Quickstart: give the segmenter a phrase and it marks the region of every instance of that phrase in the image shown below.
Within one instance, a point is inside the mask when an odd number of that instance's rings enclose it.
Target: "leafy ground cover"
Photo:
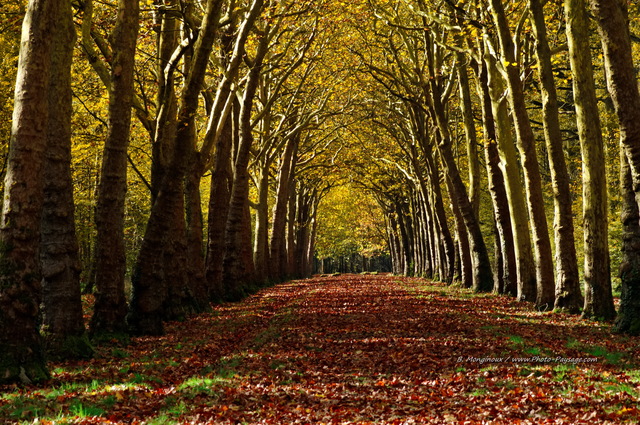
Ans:
[[[242,302],[217,306],[212,313],[200,315],[182,323],[170,323],[166,337],[136,338],[127,346],[114,343],[100,347],[95,360],[52,364],[53,380],[41,387],[0,387],[0,422],[10,423],[151,424],[195,423],[246,424],[449,423],[490,424],[512,423],[551,424],[638,423],[640,395],[639,338],[612,335],[608,325],[558,313],[533,311],[530,305],[490,294],[480,295],[420,279],[381,275],[340,275],[296,281],[266,289]]]

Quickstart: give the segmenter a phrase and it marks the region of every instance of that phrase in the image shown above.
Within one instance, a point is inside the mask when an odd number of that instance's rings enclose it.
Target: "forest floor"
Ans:
[[[421,279],[382,275],[340,275],[295,281],[265,289],[241,302],[216,306],[211,313],[199,315],[183,323],[169,323],[165,337],[134,338],[128,346],[114,344],[100,347],[93,360],[51,364],[53,380],[38,387],[0,387],[0,423],[125,423],[166,424],[180,423],[261,424],[394,424],[431,423],[500,424],[504,423],[547,424],[639,423],[640,419],[640,339],[611,334],[611,326],[560,313],[539,312],[508,297],[482,294]]]

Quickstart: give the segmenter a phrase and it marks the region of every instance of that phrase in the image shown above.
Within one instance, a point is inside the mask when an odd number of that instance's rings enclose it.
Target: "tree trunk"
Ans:
[[[48,0],[30,0],[22,28],[22,36],[15,92],[11,140],[5,182],[4,204],[0,229],[0,366],[0,384],[16,382],[31,383],[49,378],[37,328],[41,289],[39,255],[41,216],[43,201],[43,166],[47,141],[48,93],[50,71],[51,33],[58,10],[65,2]]]
[[[505,293],[516,297],[518,293],[517,262],[514,244],[514,236],[510,210],[504,176],[500,167],[500,153],[496,142],[497,138],[491,99],[488,83],[488,71],[484,60],[477,68],[478,94],[481,99],[485,145],[485,157],[488,179],[489,190],[492,199],[497,235],[497,247],[499,251],[496,255],[497,269],[494,287],[499,289],[498,293]],[[521,209],[524,211],[524,204]]]
[[[234,122],[237,123],[238,114],[236,113],[238,104],[234,104],[233,111],[227,119],[216,147],[215,161],[211,177],[211,182],[208,223],[208,238],[206,260],[206,280],[209,293],[209,298],[213,301],[220,301],[223,297],[222,277],[224,252],[225,248],[224,239],[224,230],[227,222],[232,182],[231,155],[233,138],[237,136],[234,131]]]
[[[457,203],[457,199],[454,195],[454,188],[450,178],[447,177],[446,180],[456,229],[458,254],[457,255],[457,262],[459,263],[458,278],[463,287],[468,288],[473,288],[473,266],[470,251],[470,247],[469,238],[462,214],[458,204]]]
[[[536,294],[535,303],[540,308],[549,308],[555,301],[555,291],[554,272],[551,246],[546,218],[543,193],[536,150],[536,143],[529,119],[520,74],[520,69],[515,56],[515,48],[506,17],[502,0],[490,0],[491,10],[497,30],[503,60],[505,64],[508,86],[508,98],[513,113],[515,125],[517,146],[521,156],[529,215],[532,224],[533,244],[536,263]]]
[[[630,3],[620,0],[590,0],[591,8],[596,19],[603,47],[608,87],[619,120],[622,144],[626,152],[632,174],[634,189],[637,201],[640,205],[640,123],[638,119],[640,112],[640,97],[638,87],[637,74],[632,54],[631,37],[630,39],[628,8]]]
[[[460,97],[460,104],[467,146],[468,169],[469,179],[469,199],[473,208],[474,213],[479,219],[480,195],[480,162],[478,158],[477,139],[470,90],[469,78],[466,61],[461,59],[461,64],[458,68],[458,73]]]
[[[253,257],[256,273],[256,281],[261,282],[266,281],[268,276],[268,265],[269,261],[268,257],[269,237],[268,239],[269,213],[268,197],[269,187],[269,164],[262,162],[260,171],[258,187],[258,203],[256,211],[254,248],[253,253]]]
[[[431,203],[433,206],[434,213],[432,227],[432,233],[434,238],[438,238],[440,243],[434,245],[440,259],[439,264],[439,276],[441,280],[450,284],[453,280],[455,257],[455,249],[453,239],[447,223],[446,214],[440,186],[440,173],[439,168],[433,157],[433,149],[429,146],[422,145],[425,152],[425,158],[430,184]]]
[[[544,132],[551,174],[551,181],[554,200],[554,225],[556,272],[555,295],[555,308],[566,309],[573,313],[577,313],[583,302],[581,293],[574,237],[573,215],[569,176],[565,162],[562,138],[559,121],[557,97],[550,51],[547,39],[545,17],[541,0],[529,0],[529,7],[533,21],[533,28],[536,39],[536,51],[543,109]]]
[[[176,137],[177,125],[177,110],[178,104],[174,87],[173,67],[177,66],[171,60],[178,43],[178,37],[179,32],[178,21],[173,13],[159,13],[161,21],[157,47],[158,55],[158,64],[157,73],[158,91],[157,102],[158,108],[155,131],[152,148],[151,181],[151,204],[154,203],[160,190],[164,175],[173,155],[173,143]],[[164,5],[168,9],[174,7],[178,0],[166,0]]]
[[[406,222],[405,211],[400,201],[396,201],[395,208],[399,233],[399,239],[402,258],[403,269],[401,271],[404,276],[411,276],[411,268],[412,258],[409,239],[408,231]]]
[[[628,3],[618,0],[591,0],[591,8],[596,18],[603,47],[608,86],[620,125],[620,140],[625,153],[626,161],[629,171],[623,168],[623,223],[624,227],[623,242],[624,263],[621,272],[623,291],[621,297],[620,316],[616,324],[616,329],[621,332],[640,334],[640,306],[639,287],[640,263],[638,258],[640,254],[640,243],[638,243],[638,206],[640,202],[640,96],[629,31]],[[602,295],[606,303],[604,308],[596,313],[609,319],[613,314],[609,309],[609,288],[604,288]],[[632,205],[630,189],[635,192],[636,206]]]
[[[497,145],[500,157],[500,166],[504,177],[506,190],[509,203],[509,210],[513,234],[517,271],[517,298],[521,301],[534,301],[536,296],[536,272],[530,236],[529,220],[524,195],[524,189],[520,177],[520,169],[512,134],[511,125],[506,99],[503,95],[505,88],[504,81],[500,75],[495,63],[495,57],[485,56],[488,74],[487,83],[492,103],[491,107],[495,126]],[[488,148],[492,148],[490,142]]]
[[[636,201],[631,171],[625,147],[621,145],[621,174],[622,210],[621,216],[623,227],[622,247],[623,259],[619,270],[622,286],[620,307],[614,328],[616,332],[626,333],[639,336],[640,332],[640,217],[638,205]]]
[[[429,80],[430,94],[431,98],[429,106],[433,120],[438,130],[437,145],[446,175],[450,180],[453,191],[450,195],[457,204],[468,234],[469,246],[473,267],[473,291],[491,291],[493,286],[493,276],[489,256],[478,221],[468,197],[466,188],[459,173],[456,161],[451,148],[451,141],[448,122],[446,116],[445,106],[442,101],[442,90],[437,81],[440,77],[435,74],[433,58],[430,58],[430,73],[433,78]]]
[[[44,200],[41,227],[41,242],[40,259],[42,271],[43,319],[43,333],[46,351],[51,357],[63,359],[91,357],[93,352],[85,332],[81,300],[79,248],[75,230],[74,213],[73,182],[71,174],[71,123],[72,109],[71,70],[74,43],[76,37],[71,8],[68,4],[59,9],[59,15],[53,18],[58,24],[53,28],[51,70],[48,96],[49,100],[48,136],[44,167]]]
[[[593,73],[593,68],[589,43],[589,24],[585,0],[565,0],[566,27],[570,61],[573,77],[573,88],[578,130],[581,145],[583,173],[584,259],[585,299],[583,316],[611,319],[616,316],[611,287],[608,239],[608,216],[606,175],[603,144]]]
[[[253,102],[257,91],[263,60],[269,47],[268,37],[263,36],[260,40],[256,55],[248,77],[241,105],[239,127],[240,125],[240,137],[238,149],[236,155],[228,217],[225,232],[225,239],[226,248],[223,263],[223,282],[225,299],[232,301],[237,301],[245,295],[245,286],[252,278],[251,271],[246,268],[245,242],[246,234],[243,230],[246,226],[246,208],[248,208],[249,182],[248,167],[253,139],[251,124],[251,115],[253,107]],[[251,249],[250,237],[248,249]]]
[[[315,256],[315,244],[317,236],[317,229],[318,231],[317,220],[318,200],[314,200],[314,201],[310,218],[310,234],[308,246],[306,251],[305,260],[306,268],[305,266],[304,277],[311,277],[315,268],[313,267]],[[364,257],[363,260],[363,269],[365,268],[364,263]]]
[[[203,224],[202,201],[200,191],[201,173],[187,173],[185,185],[186,219],[186,236],[188,267],[188,285],[194,296],[195,297],[193,307],[197,312],[202,312],[210,310],[210,306],[208,300],[208,291],[205,278],[205,256],[203,240]],[[199,161],[196,160],[192,162],[192,168],[197,168]]]
[[[180,102],[176,130],[176,136],[173,142],[171,161],[165,171],[156,200],[153,204],[141,248],[132,275],[133,294],[129,311],[128,320],[132,332],[136,334],[157,335],[165,332],[162,323],[169,282],[165,280],[169,273],[180,273],[179,269],[164,270],[166,254],[171,252],[172,245],[179,242],[170,239],[175,235],[186,238],[186,234],[172,233],[173,219],[179,220],[184,231],[184,182],[187,170],[189,156],[192,151],[194,142],[195,117],[199,103],[199,98],[217,31],[222,0],[208,0],[199,36],[194,47],[194,52]],[[177,214],[181,204],[183,209]]]
[[[283,277],[287,278],[294,276],[295,266],[295,254],[296,250],[295,227],[296,216],[297,212],[296,207],[296,193],[297,183],[293,181],[291,182],[292,188],[288,201],[287,218],[287,224],[286,228],[287,236],[285,251],[286,261],[286,266],[283,272]]]
[[[134,83],[135,52],[139,23],[139,0],[119,0],[118,15],[112,38],[113,42],[113,56],[111,64],[111,84],[109,98],[109,127],[107,139],[105,143],[96,210],[96,227],[97,231],[96,254],[96,299],[90,327],[92,335],[99,337],[104,334],[123,334],[127,332],[126,320],[127,303],[125,292],[126,257],[124,235],[125,198],[127,187],[127,150],[129,145]]]
[[[163,244],[162,276],[165,282],[161,285],[166,287],[166,297],[163,301],[161,310],[161,319],[165,321],[183,320],[190,314],[198,311],[197,297],[190,285],[189,278],[189,256],[190,248],[187,244],[187,231],[185,217],[185,184],[176,184],[174,194],[175,198],[168,211],[167,222],[168,229]]]
[[[287,205],[292,186],[292,182],[297,154],[298,138],[294,136],[288,140],[284,151],[282,157],[278,178],[278,187],[276,197],[276,202],[273,208],[273,220],[270,243],[270,269],[269,274],[271,279],[278,280],[283,279],[286,269],[286,237]]]

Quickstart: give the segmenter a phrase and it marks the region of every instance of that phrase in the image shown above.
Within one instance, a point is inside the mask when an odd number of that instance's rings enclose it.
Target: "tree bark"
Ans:
[[[205,254],[203,236],[203,221],[202,202],[200,190],[201,177],[202,173],[188,173],[186,177],[185,188],[186,232],[188,278],[187,282],[188,286],[194,297],[192,301],[192,306],[196,312],[202,312],[210,310],[208,298],[208,291],[205,278]],[[190,168],[195,168],[199,166],[199,161],[196,159],[192,159]],[[197,156],[197,152],[193,153]]]
[[[246,84],[240,112],[240,139],[234,165],[233,181],[227,222],[225,230],[225,239],[226,248],[223,263],[223,276],[224,298],[230,301],[237,301],[245,295],[245,285],[249,283],[253,277],[251,268],[253,260],[249,258],[251,264],[248,269],[246,259],[245,232],[247,223],[245,219],[246,211],[248,207],[249,179],[248,167],[253,137],[251,125],[251,115],[253,107],[253,103],[257,90],[263,61],[269,47],[267,34],[262,34],[258,47]],[[249,251],[251,246],[250,237],[249,238]],[[255,2],[262,4],[261,0]]]
[[[466,188],[459,173],[456,161],[451,148],[451,141],[448,122],[446,117],[445,106],[442,99],[442,91],[436,80],[441,78],[435,74],[433,58],[430,58],[430,73],[432,78],[429,80],[430,94],[429,106],[434,123],[437,127],[438,131],[437,145],[445,172],[451,183],[453,191],[450,195],[458,205],[468,236],[473,268],[473,290],[478,292],[485,291],[491,291],[493,286],[493,276],[489,256],[478,221],[468,197]]]
[[[176,64],[172,61],[173,55],[178,45],[178,36],[179,32],[178,21],[173,13],[159,13],[161,19],[157,50],[158,54],[157,81],[158,85],[157,108],[158,109],[152,148],[151,181],[151,203],[154,203],[160,190],[166,169],[170,162],[173,155],[172,151],[177,129],[177,110],[178,104],[174,87],[174,75]],[[166,0],[164,6],[168,9],[175,7],[176,0]]]
[[[71,172],[71,122],[72,110],[71,69],[74,45],[76,37],[70,3],[66,4],[53,19],[57,23],[52,30],[51,67],[49,93],[49,114],[44,169],[44,200],[41,227],[41,242],[40,259],[42,271],[43,311],[43,334],[46,350],[50,357],[62,359],[91,357],[93,352],[85,332],[81,300],[79,248],[75,230],[73,187]]]
[[[485,146],[485,159],[487,171],[489,191],[491,195],[497,234],[497,247],[499,252],[496,256],[497,267],[494,282],[494,290],[517,297],[518,291],[517,261],[515,250],[513,229],[505,179],[500,166],[500,153],[498,148],[496,131],[488,82],[488,72],[486,63],[482,61],[477,67],[478,94],[481,100]]]
[[[286,235],[287,207],[291,189],[291,182],[294,170],[297,152],[298,138],[293,137],[287,141],[282,157],[281,164],[278,176],[278,186],[275,204],[273,208],[273,219],[270,243],[270,267],[269,274],[271,279],[278,280],[284,278],[286,267]]]
[[[239,105],[235,104],[232,112],[225,121],[224,128],[216,146],[215,160],[211,178],[208,224],[208,236],[206,260],[206,279],[210,298],[213,302],[222,300],[224,291],[222,286],[223,270],[223,262],[225,246],[224,241],[224,230],[227,222],[232,182],[231,155],[233,140],[237,135],[234,130],[234,123],[239,117],[236,112]]]
[[[591,0],[591,8],[597,21],[603,47],[608,86],[620,125],[620,139],[625,155],[622,162],[623,170],[622,178],[623,212],[623,265],[621,269],[622,287],[620,313],[616,325],[617,331],[633,334],[640,334],[640,297],[638,297],[640,286],[640,245],[638,235],[638,206],[640,202],[640,96],[629,31],[628,3],[618,0]],[[604,308],[596,313],[610,319],[614,313],[610,311],[608,286],[602,294],[606,303]],[[635,192],[636,206],[632,205],[631,188]]]
[[[23,23],[15,93],[10,147],[5,180],[4,206],[0,226],[0,383],[22,382],[27,383],[41,381],[49,378],[37,327],[41,290],[39,255],[41,216],[43,201],[43,164],[47,141],[48,91],[50,72],[51,33],[58,10],[64,2],[47,0],[30,0]]]
[[[589,24],[585,0],[565,0],[564,4],[569,55],[573,77],[573,89],[578,131],[581,145],[583,173],[584,259],[585,297],[583,316],[611,319],[615,316],[615,308],[613,303],[610,274],[610,264],[608,242],[608,216],[606,175],[602,135],[593,75],[593,68],[589,43]]]
[[[481,179],[480,172],[480,163],[478,156],[477,139],[470,90],[469,78],[466,61],[461,57],[461,63],[458,69],[458,73],[460,97],[460,104],[463,121],[466,140],[469,182],[469,199],[472,205],[475,214],[479,219],[480,195],[480,183]]]
[[[432,228],[433,237],[438,239],[442,243],[433,244],[439,258],[439,279],[450,284],[453,280],[455,260],[455,249],[453,239],[447,223],[445,210],[440,185],[440,173],[439,168],[433,157],[433,150],[428,142],[424,142],[423,147],[430,185],[429,195],[433,207]]]
[[[176,133],[172,149],[172,158],[165,171],[156,200],[153,204],[141,248],[132,275],[133,294],[127,319],[131,330],[135,334],[158,335],[164,332],[163,321],[165,304],[168,293],[168,285],[173,283],[165,280],[169,273],[180,273],[181,271],[170,268],[164,271],[166,255],[179,240],[172,240],[173,236],[187,238],[185,233],[172,233],[173,220],[177,220],[184,231],[184,183],[189,159],[193,149],[195,118],[199,104],[199,98],[216,36],[222,4],[222,0],[208,0],[199,36],[194,47],[194,53],[179,106]],[[183,210],[177,213],[181,205]]]
[[[488,73],[487,83],[492,104],[492,113],[495,125],[496,140],[500,158],[500,167],[504,177],[506,190],[509,203],[509,210],[513,234],[517,271],[517,298],[521,301],[533,301],[536,297],[536,271],[530,235],[529,221],[523,187],[520,177],[520,169],[512,134],[511,125],[506,99],[503,95],[505,84],[497,69],[494,56],[486,55],[485,60]]]
[[[96,210],[96,227],[97,231],[96,252],[96,300],[90,326],[91,334],[96,337],[106,334],[125,334],[127,330],[126,320],[127,304],[125,291],[126,257],[124,235],[125,198],[127,187],[127,152],[130,136],[134,75],[135,53],[139,22],[139,0],[120,0],[118,4],[118,16],[112,37],[113,53],[111,73],[111,84],[109,96],[109,127],[104,149]]]
[[[591,9],[596,19],[603,47],[608,88],[620,123],[621,139],[623,146],[626,151],[632,174],[634,189],[638,203],[640,204],[640,123],[638,119],[640,108],[640,98],[636,70],[634,66],[629,28],[628,3],[621,0],[590,0]]]
[[[456,257],[459,264],[457,272],[458,278],[463,287],[468,288],[473,288],[473,267],[470,249],[469,237],[467,231],[461,211],[457,203],[457,199],[454,195],[455,191],[451,179],[447,177],[446,179],[452,211],[456,228],[456,240],[458,253]]]
[[[551,246],[546,218],[540,173],[537,157],[535,136],[532,130],[527,111],[522,82],[520,76],[520,67],[515,56],[515,48],[506,17],[502,0],[490,0],[491,10],[498,34],[502,59],[505,64],[508,86],[508,98],[513,113],[516,132],[516,140],[522,163],[526,191],[527,205],[532,226],[533,244],[536,263],[536,294],[535,303],[540,308],[548,308],[553,305],[555,298],[555,292],[554,271]]]
[[[253,258],[256,274],[256,281],[263,282],[268,278],[269,249],[268,227],[269,225],[269,207],[268,203],[269,199],[268,195],[269,189],[269,173],[270,163],[265,159],[261,165],[259,170],[258,193],[258,202],[256,210],[254,247],[253,252]]]
[[[621,217],[623,226],[622,247],[623,259],[619,270],[622,287],[620,299],[620,307],[614,328],[616,332],[639,335],[640,333],[640,213],[636,200],[631,170],[625,147],[621,145],[621,175],[622,205]]]
[[[548,42],[543,5],[540,0],[529,0],[529,7],[533,22],[533,28],[536,40],[536,51],[543,109],[544,132],[551,174],[551,182],[554,200],[554,225],[556,272],[555,295],[554,308],[566,309],[576,314],[584,301],[581,294],[574,235],[573,217],[570,182],[564,156],[563,143],[559,121],[557,96],[551,60],[551,54]]]

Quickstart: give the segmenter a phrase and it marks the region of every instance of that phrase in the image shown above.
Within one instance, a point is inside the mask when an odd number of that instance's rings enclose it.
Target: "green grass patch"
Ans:
[[[469,395],[473,397],[481,397],[491,392],[485,388],[479,388],[470,393]]]
[[[160,415],[145,422],[144,421],[145,425],[172,425],[177,424],[180,422],[176,420],[165,414],[162,414]]]
[[[69,411],[72,415],[80,418],[95,417],[103,416],[105,414],[105,410],[101,408],[94,404],[83,402],[79,400],[74,400],[69,407]]]
[[[145,384],[149,383],[162,384],[163,380],[159,377],[153,375],[149,375],[140,373],[135,373],[133,377],[129,380],[130,383],[135,384]]]
[[[234,356],[221,359],[216,373],[216,376],[223,379],[230,379],[236,376],[237,372],[236,368],[242,363],[243,357],[241,356]]]
[[[599,359],[604,359],[605,362],[612,365],[621,365],[627,358],[627,354],[623,352],[611,352],[606,347],[597,345],[588,345],[574,339],[570,338],[567,342],[565,346],[570,349],[574,349],[583,352]]]

